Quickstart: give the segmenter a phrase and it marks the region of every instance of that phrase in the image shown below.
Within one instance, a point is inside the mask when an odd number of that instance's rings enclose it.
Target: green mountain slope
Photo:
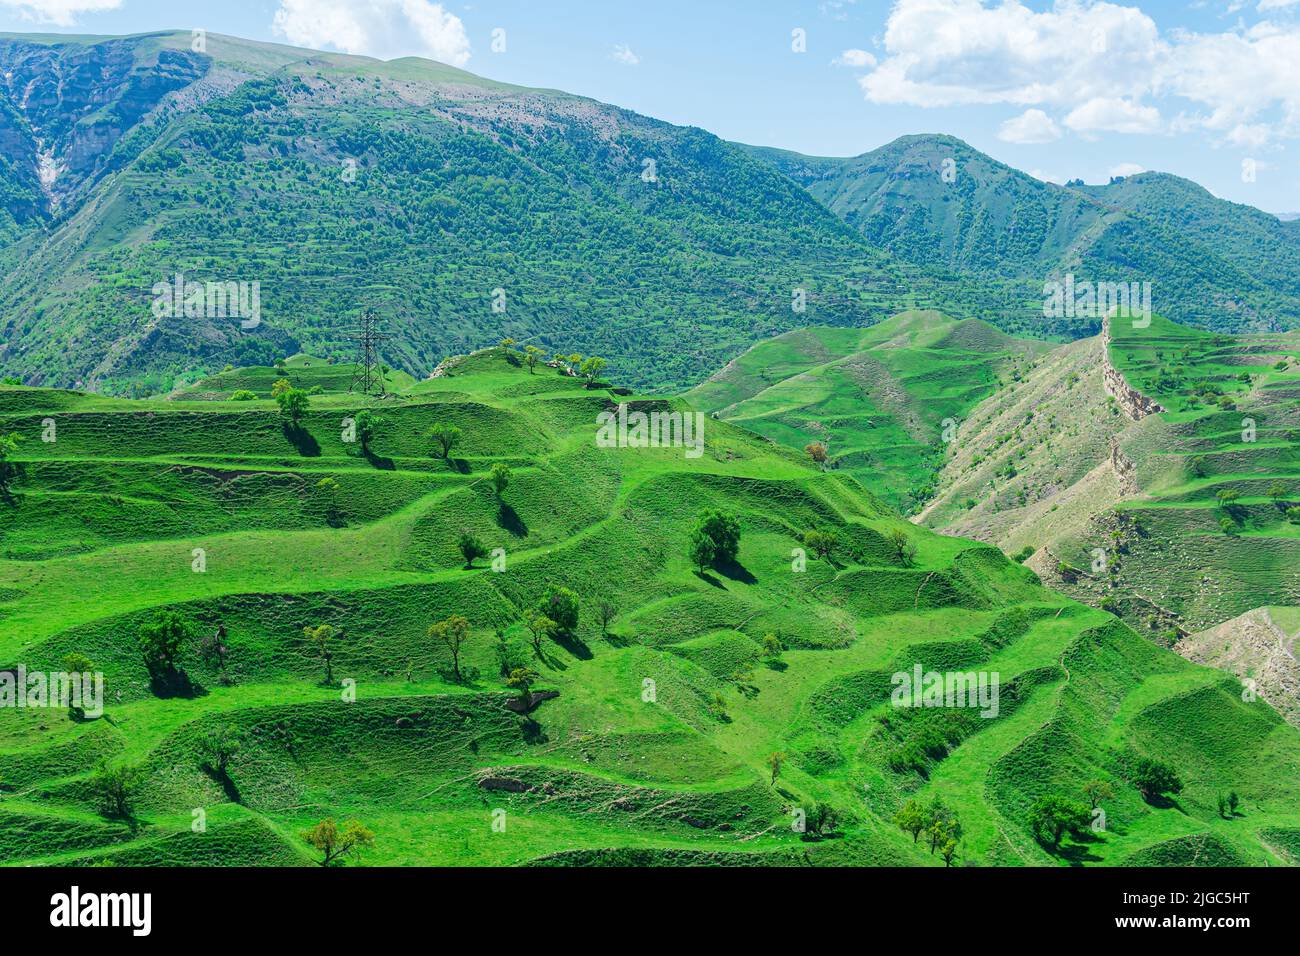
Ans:
[[[1047,344],[1013,338],[978,320],[956,321],[934,312],[907,312],[867,329],[808,328],[754,346],[687,395],[696,406],[798,450],[817,442],[827,447],[829,467],[845,470],[894,506],[910,509],[928,497],[943,454],[945,422],[953,424],[1005,382],[1018,380]]]
[[[1102,186],[1056,186],[995,161],[955,137],[939,135],[905,136],[861,156],[843,159],[808,157],[776,150],[750,148],[752,153],[775,165],[873,243],[912,263],[1002,279],[1009,304],[1018,303],[1018,324],[1003,324],[1008,330],[1069,329],[1078,321],[1041,318],[1043,282],[1071,272],[1087,281],[1151,282],[1154,310],[1177,315],[1183,322],[1225,331],[1268,330],[1300,327],[1300,232],[1259,210],[1217,199],[1195,184],[1167,174],[1143,174]]]
[[[1161,642],[1173,642],[1269,605],[1300,603],[1300,509],[1300,421],[1297,417],[1300,336],[1289,334],[1229,336],[1190,329],[1156,315],[1147,329],[1117,321],[1109,348],[1100,338],[1073,343],[1049,354],[1026,381],[986,399],[963,420],[938,479],[938,493],[919,516],[928,526],[998,544],[1009,553],[1038,552],[1029,562],[1051,585],[1093,604],[1103,605]],[[1103,372],[1108,360],[1126,389],[1156,402],[1162,411],[1143,415]],[[1300,696],[1292,681],[1276,681],[1279,706],[1293,713]],[[1243,655],[1222,647],[1197,659],[1234,661]]]
[[[13,37],[0,42],[0,66],[12,73],[3,104],[17,116],[17,129],[0,146],[11,172],[10,242],[0,255],[0,366],[34,384],[74,385],[116,392],[166,391],[178,373],[215,372],[226,364],[261,365],[294,352],[351,357],[349,333],[362,306],[376,303],[391,335],[384,358],[420,378],[445,357],[507,337],[569,353],[576,343],[608,357],[626,380],[663,389],[694,383],[750,343],[812,320],[832,325],[868,325],[914,300],[951,299],[954,311],[990,309],[959,278],[933,279],[877,251],[788,179],[740,149],[698,129],[681,128],[563,92],[508,87],[441,64],[412,59],[381,62],[208,35],[205,53],[193,53],[188,33],[54,43]],[[185,280],[259,282],[261,325],[253,328],[204,308],[187,315],[158,314],[155,285]],[[31,188],[50,175],[34,214]],[[807,305],[802,313],[791,308],[797,289]],[[40,98],[20,95],[33,82]]]
[[[683,400],[622,395],[543,367],[528,372],[517,353],[494,348],[465,357],[371,407],[385,419],[364,452],[342,438],[360,403],[310,363],[290,372],[323,386],[295,428],[267,400],[136,401],[45,389],[0,386],[0,428],[22,434],[0,531],[0,667],[54,668],[70,651],[86,655],[106,674],[110,696],[103,719],[74,720],[58,710],[5,708],[0,719],[0,863],[310,864],[300,831],[325,817],[361,820],[376,836],[361,862],[384,864],[778,863],[943,865],[939,855],[891,822],[905,800],[941,797],[963,824],[955,862],[1035,865],[1142,862],[1278,864],[1300,827],[1300,734],[1263,702],[1243,703],[1232,680],[1151,644],[1112,616],[1055,594],[993,548],[911,526],[844,471],[832,472],[723,420],[705,420],[704,450],[599,446],[596,415],[626,401],[634,410],[690,412]],[[999,673],[998,715],[985,718],[971,707],[902,708],[891,705],[892,675],[913,668]],[[1111,781],[1105,827],[1050,851],[1031,836],[1027,811],[1045,793],[1078,798],[1092,779]],[[186,682],[151,683],[135,638],[160,609],[178,610],[193,625],[180,654]],[[690,526],[704,507],[735,514],[742,534],[736,560],[699,572],[688,557]],[[521,616],[557,584],[579,595],[577,625],[534,649]],[[93,782],[98,762],[140,769],[128,820],[102,809]],[[1144,800],[1132,783],[1137,755],[1170,761],[1185,784],[1174,800]],[[460,682],[430,624],[456,613],[470,622]],[[502,663],[538,670],[535,690],[559,693],[525,708],[501,680]],[[791,554],[812,527],[837,534],[838,551],[799,570]],[[505,564],[466,567],[456,539],[469,529]],[[302,630],[324,623],[336,628],[329,676]],[[446,459],[428,453],[434,423],[458,425],[463,438]],[[222,731],[242,739],[222,773],[202,741]],[[820,803],[840,813],[821,835],[791,826]],[[1215,796],[1231,786],[1244,797],[1241,816],[1221,818]],[[513,470],[500,495],[487,479],[496,462]],[[199,648],[221,628],[225,665]],[[786,645],[777,660],[761,648],[769,633]],[[596,611],[607,601],[615,615],[605,634]],[[774,782],[768,760],[786,754]]]

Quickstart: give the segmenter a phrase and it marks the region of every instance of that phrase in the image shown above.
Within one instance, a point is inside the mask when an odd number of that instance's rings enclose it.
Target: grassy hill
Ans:
[[[1041,306],[1044,281],[1071,272],[1088,281],[1151,282],[1155,310],[1176,314],[1185,323],[1223,331],[1273,330],[1300,327],[1300,232],[1254,208],[1217,199],[1197,184],[1168,174],[1144,173],[1099,186],[1058,186],[1002,164],[951,135],[909,135],[857,157],[840,159],[809,157],[778,150],[750,148],[753,153],[784,172],[875,245],[910,263],[1003,280],[1008,321],[998,323],[1014,332],[1041,334],[1045,328],[1078,337],[1079,320],[1045,319],[1026,304]]]
[[[1156,316],[1148,329],[1117,322],[1107,356],[1129,386],[1158,403],[1163,411],[1133,420],[1102,380],[1103,348],[1101,338],[1074,343],[1049,354],[1028,380],[984,401],[964,421],[939,479],[939,493],[920,515],[926,525],[996,543],[1010,554],[1038,551],[1030,562],[1054,587],[1110,609],[1161,641],[1171,642],[1270,605],[1299,602],[1300,512],[1289,511],[1300,502],[1300,427],[1295,400],[1300,383],[1300,338],[1294,334],[1230,336],[1192,329]],[[1290,681],[1278,703],[1291,713],[1300,697]],[[1197,659],[1219,659],[1207,651]]]
[[[905,800],[941,797],[962,821],[957,864],[1286,863],[1300,833],[1300,733],[1261,701],[1243,703],[1234,680],[1154,645],[1112,616],[1043,588],[1033,574],[986,544],[936,534],[906,522],[846,471],[821,471],[799,454],[718,418],[706,420],[704,454],[689,458],[682,448],[601,448],[595,441],[597,415],[623,400],[637,410],[690,411],[684,400],[616,394],[494,348],[446,363],[441,374],[369,404],[385,420],[365,450],[343,440],[342,422],[365,403],[322,382],[298,428],[283,421],[269,400],[224,401],[225,387],[261,375],[232,373],[202,401],[130,400],[32,387],[0,387],[0,430],[22,434],[0,526],[0,667],[55,668],[68,652],[84,653],[106,674],[110,698],[102,719],[74,720],[59,710],[0,710],[0,863],[309,865],[312,856],[298,832],[326,817],[361,820],[376,837],[365,864],[943,864],[890,820]],[[891,676],[917,664],[928,670],[997,671],[1002,681],[997,717],[982,718],[970,709],[892,707]],[[1092,779],[1111,781],[1104,830],[1049,851],[1031,836],[1026,815],[1039,795],[1080,796]],[[135,638],[165,608],[191,622],[180,660],[187,682],[152,683]],[[706,507],[736,515],[741,534],[737,558],[700,572],[688,557],[690,527]],[[580,596],[577,626],[533,648],[522,615],[556,585]],[[1170,761],[1185,784],[1176,798],[1143,800],[1131,781],[1139,754]],[[128,817],[104,811],[94,783],[97,764],[140,770]],[[455,613],[470,621],[461,679],[429,625]],[[537,670],[535,689],[559,694],[526,707],[502,682],[502,664]],[[794,551],[810,528],[836,533],[839,549],[797,571]],[[208,764],[202,742],[215,731],[237,734],[242,744],[223,774]],[[330,681],[302,630],[324,623],[336,627]],[[466,568],[456,540],[466,529],[506,562]],[[791,822],[822,803],[840,812],[825,834],[795,832]],[[429,453],[434,423],[458,425],[463,437],[446,459]],[[222,668],[199,647],[221,627],[229,652]],[[1215,798],[1230,787],[1244,798],[1237,817],[1220,817]],[[500,497],[488,477],[496,462],[513,471]],[[769,633],[786,646],[777,660],[761,648]],[[604,634],[596,612],[607,601],[615,616]],[[785,754],[775,782],[767,760]]]
[[[805,328],[752,347],[686,396],[700,408],[798,450],[815,441],[828,447],[830,467],[847,471],[890,504],[907,510],[932,494],[934,474],[943,457],[944,422],[955,422],[1006,382],[1016,380],[1048,346],[1040,342],[1017,340],[978,320],[957,321],[934,312],[906,312],[866,329]]]

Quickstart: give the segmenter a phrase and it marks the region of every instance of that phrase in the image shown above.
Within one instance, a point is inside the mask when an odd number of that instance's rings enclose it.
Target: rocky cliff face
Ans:
[[[156,49],[136,37],[107,40],[95,44],[73,43],[40,44],[18,39],[0,39],[0,152],[23,182],[36,187],[44,198],[45,212],[54,212],[67,197],[94,180],[102,170],[114,145],[170,93],[189,85],[204,75],[210,63],[206,57],[186,51]]]
[[[1109,354],[1109,348],[1111,340],[1110,327],[1110,317],[1106,316],[1103,320],[1102,330],[1103,382],[1106,393],[1114,397],[1118,405],[1128,418],[1135,422],[1152,414],[1165,411],[1160,404],[1129,385],[1122,374],[1112,365]]]

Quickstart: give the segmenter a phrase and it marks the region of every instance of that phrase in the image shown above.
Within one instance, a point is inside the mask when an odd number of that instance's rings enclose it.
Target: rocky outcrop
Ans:
[[[1110,315],[1103,319],[1101,338],[1102,342],[1103,382],[1106,393],[1112,396],[1127,417],[1135,422],[1152,414],[1165,411],[1164,407],[1128,384],[1122,374],[1111,363],[1109,349],[1111,343],[1110,324]]]
[[[1123,451],[1116,440],[1112,438],[1109,444],[1109,458],[1111,466],[1119,482],[1121,492],[1125,495],[1136,495],[1142,492],[1136,477],[1136,465]]]
[[[1177,651],[1188,660],[1225,670],[1253,683],[1254,690],[1293,725],[1300,726],[1300,665],[1295,656],[1296,637],[1288,635],[1272,618],[1267,608],[1259,608],[1180,641],[1176,646]]]

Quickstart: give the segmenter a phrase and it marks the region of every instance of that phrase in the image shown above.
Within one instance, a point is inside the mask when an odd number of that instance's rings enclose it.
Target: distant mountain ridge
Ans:
[[[1300,323],[1300,232],[1270,216],[1226,205],[1186,182],[1147,173],[1110,187],[1065,190],[1001,165],[951,137],[909,136],[853,160],[821,159],[739,145],[568,93],[511,86],[424,59],[381,61],[208,34],[198,50],[189,31],[122,37],[0,35],[0,372],[27,382],[130,394],[165,392],[231,365],[263,365],[300,351],[347,362],[354,350],[350,334],[363,307],[377,308],[388,334],[383,359],[420,378],[446,357],[509,338],[554,352],[600,353],[627,382],[664,392],[690,387],[756,342],[808,325],[864,328],[904,310],[937,310],[956,319],[981,319],[1015,335],[1069,340],[1096,331],[1093,318],[1043,318],[1041,285],[1054,272],[1154,281],[1157,307],[1185,322],[1223,329],[1288,327]],[[159,313],[159,286],[187,283],[259,283],[259,316],[243,323],[211,305]]]
[[[1156,310],[1185,322],[1221,331],[1276,330],[1300,326],[1300,232],[1259,209],[1218,199],[1197,184],[1170,174],[1149,172],[1121,178],[1102,186],[1057,186],[1000,163],[950,135],[908,135],[860,156],[841,159],[812,157],[759,147],[746,147],[794,180],[874,244],[916,264],[1022,282],[1026,296],[1041,291],[1043,281],[1072,271],[1091,281],[1151,281]]]

